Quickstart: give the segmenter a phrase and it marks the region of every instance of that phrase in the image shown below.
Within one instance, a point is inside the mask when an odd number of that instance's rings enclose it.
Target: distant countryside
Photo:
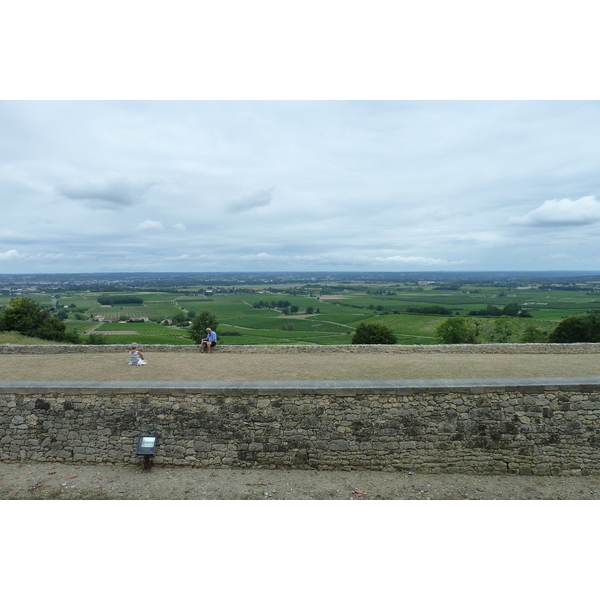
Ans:
[[[460,315],[473,326],[477,343],[541,341],[565,318],[600,313],[600,274],[596,273],[428,273],[227,273],[28,275],[0,275],[0,309],[9,305],[12,297],[33,299],[80,336],[101,336],[109,344],[193,344],[189,331],[191,320],[204,310],[217,316],[219,344],[263,345],[268,344],[350,344],[358,324],[378,322],[392,329],[400,344],[439,344],[438,327],[447,320]],[[0,343],[7,343],[6,332],[0,332]]]

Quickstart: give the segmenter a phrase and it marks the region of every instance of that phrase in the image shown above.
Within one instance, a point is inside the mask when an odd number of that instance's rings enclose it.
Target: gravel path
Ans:
[[[141,459],[139,466],[79,465],[60,463],[0,463],[0,499],[46,499],[197,500],[510,500],[547,499],[594,500],[600,498],[600,477],[502,476],[477,476],[453,474],[436,475],[366,471],[269,470],[255,469],[203,469],[164,467],[153,467],[147,472],[143,472]]]
[[[340,379],[363,380],[540,377],[550,376],[557,377],[593,376],[600,375],[600,356],[596,354],[565,354],[561,355],[515,354],[324,354],[319,355],[301,354],[213,354],[155,352],[143,349],[148,365],[129,367],[126,353],[118,354],[0,355],[0,380],[73,381],[208,381],[230,380],[234,381],[301,380],[336,380]]]

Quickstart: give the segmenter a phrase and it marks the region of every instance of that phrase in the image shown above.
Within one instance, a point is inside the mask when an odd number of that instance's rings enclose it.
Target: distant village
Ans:
[[[90,319],[94,321],[114,323],[125,322],[131,323],[142,322],[147,322],[149,321],[148,317],[129,318],[124,321],[122,319],[113,317],[108,317],[101,315],[97,315]],[[170,318],[161,323],[164,324],[171,324]],[[168,320],[170,322],[166,323]]]

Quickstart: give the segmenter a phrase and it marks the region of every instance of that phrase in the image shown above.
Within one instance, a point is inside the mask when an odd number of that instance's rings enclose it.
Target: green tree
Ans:
[[[66,330],[63,337],[61,341],[66,343],[75,344],[82,344],[82,338],[76,330],[71,328]]]
[[[215,315],[207,311],[201,311],[193,320],[189,332],[190,336],[196,344],[200,344],[202,339],[206,338],[206,329],[209,328],[216,332],[219,324]]]
[[[569,317],[560,322],[550,334],[548,339],[552,343],[559,343],[600,342],[600,318],[595,313],[583,316],[575,316]]]
[[[505,315],[510,316],[514,316],[512,317],[518,316],[520,310],[520,306],[515,302],[510,302],[506,304],[502,310],[502,314]]]
[[[12,298],[9,304],[0,314],[0,331],[15,331],[28,336],[54,341],[64,341],[67,337],[65,324],[55,317],[51,316],[47,309],[42,309],[40,305],[33,300],[26,298]]]
[[[85,343],[87,345],[103,345],[107,343],[106,336],[102,334],[96,333],[92,333],[87,336]]]
[[[445,320],[437,327],[436,332],[437,337],[441,339],[443,344],[472,344],[476,343],[476,328],[473,322],[461,316],[456,316]]]
[[[492,342],[505,343],[509,341],[514,332],[513,322],[509,316],[504,315],[499,318],[494,320],[494,325],[490,337]]]
[[[357,327],[354,335],[352,339],[353,344],[397,344],[397,337],[392,328],[378,322],[374,322],[372,323],[360,323]]]
[[[9,305],[0,312],[0,330],[7,331],[15,331],[25,335],[32,336],[39,326],[43,318],[43,311],[37,302],[27,298],[11,298]]]
[[[186,323],[190,320],[191,320],[187,314],[183,312],[179,312],[172,317],[172,320],[174,324],[179,325]]]
[[[532,323],[528,323],[525,327],[521,336],[520,342],[525,343],[541,343],[546,342],[548,337],[547,333],[541,330],[535,325]]]

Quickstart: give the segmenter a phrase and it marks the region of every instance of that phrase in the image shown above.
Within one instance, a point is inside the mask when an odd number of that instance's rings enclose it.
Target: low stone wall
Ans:
[[[135,441],[140,434],[160,436],[154,463],[199,467],[367,469],[432,473],[527,474],[600,474],[600,377],[586,378],[355,382],[324,381],[272,382],[109,382],[105,383],[65,382],[0,382],[0,461],[20,461],[140,463],[141,459],[135,456]]]
[[[221,343],[213,350],[222,353],[257,353],[261,354],[300,353],[461,353],[488,354],[579,354],[600,353],[600,343],[550,344],[459,344],[437,345],[275,345],[228,345]],[[130,347],[122,344],[114,345],[24,345],[2,344],[0,348],[0,354],[49,354],[72,353],[121,353]],[[155,345],[139,345],[142,352],[180,352],[184,353],[199,352],[199,347],[194,345]]]

